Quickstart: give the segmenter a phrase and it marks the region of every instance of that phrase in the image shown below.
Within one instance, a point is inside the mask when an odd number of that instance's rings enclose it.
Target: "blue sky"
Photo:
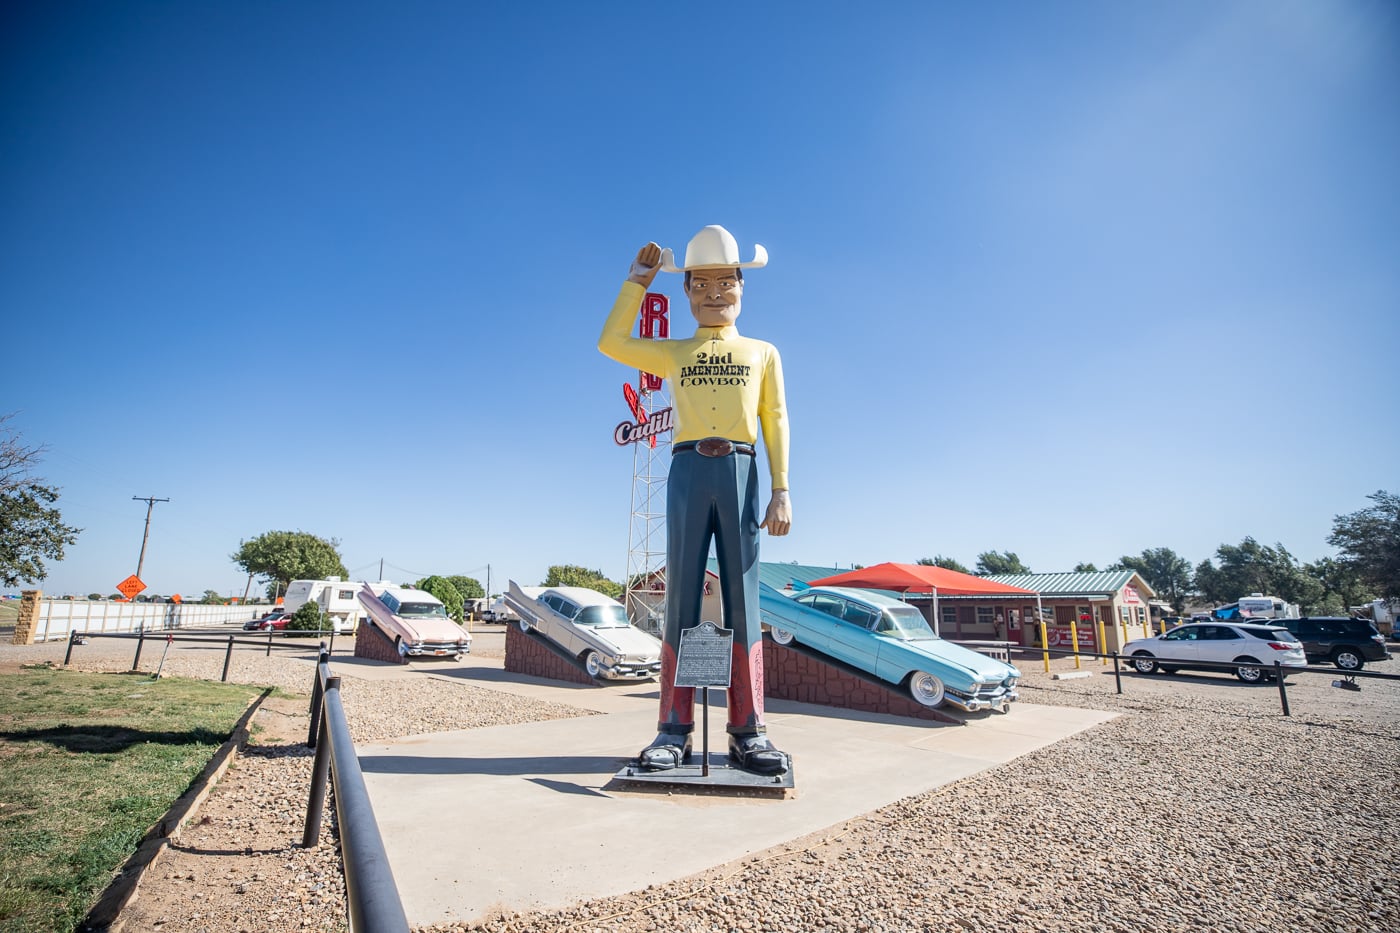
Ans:
[[[596,353],[596,334],[638,247],[650,239],[679,250],[703,224],[725,224],[747,252],[762,242],[772,262],[748,276],[740,330],[783,351],[792,426],[793,534],[763,541],[763,560],[842,565],[1011,549],[1037,572],[1168,546],[1194,563],[1248,535],[1315,560],[1335,518],[1400,480],[1396,376],[1400,302],[1400,8],[1387,1],[1060,3],[721,4],[695,19],[680,5],[421,3],[6,3],[0,18],[0,302],[8,361],[0,372],[0,406],[28,443],[49,446],[38,473],[61,488],[63,516],[84,532],[42,586],[51,593],[108,592],[136,566],[146,506],[132,495],[170,498],[156,508],[143,576],[155,593],[243,592],[244,578],[228,558],[242,540],[278,528],[335,538],[356,577],[457,573],[536,584],[551,563],[584,564],[619,579],[626,571],[632,456],[611,441],[629,371]],[[690,330],[677,276],[662,276],[679,334]]]

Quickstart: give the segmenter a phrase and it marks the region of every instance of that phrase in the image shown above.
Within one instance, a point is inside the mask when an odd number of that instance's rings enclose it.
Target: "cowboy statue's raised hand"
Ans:
[[[791,525],[792,513],[789,492],[785,489],[775,489],[766,510],[765,517],[760,527],[766,528],[771,536],[783,536],[789,533]]]
[[[650,242],[641,248],[631,266],[628,281],[639,284],[648,289],[660,269],[661,248],[655,243]]]

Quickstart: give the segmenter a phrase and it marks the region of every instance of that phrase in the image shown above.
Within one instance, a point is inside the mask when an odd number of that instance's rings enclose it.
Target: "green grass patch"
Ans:
[[[146,674],[88,674],[35,666],[0,678],[0,933],[32,933],[74,930],[149,828],[157,822],[202,770],[260,690],[252,686],[177,679],[153,680]]]

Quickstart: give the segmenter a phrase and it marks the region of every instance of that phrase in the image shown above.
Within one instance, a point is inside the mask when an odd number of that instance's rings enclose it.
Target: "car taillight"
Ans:
[[[1297,649],[1301,645],[1287,643],[1275,642],[1270,642],[1269,647],[1276,650],[1284,651]]]

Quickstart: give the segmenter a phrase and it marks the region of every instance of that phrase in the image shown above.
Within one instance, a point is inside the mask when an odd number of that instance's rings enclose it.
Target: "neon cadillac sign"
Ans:
[[[667,407],[648,413],[642,403],[638,390],[629,383],[623,386],[624,397],[636,422],[620,422],[614,430],[614,442],[620,446],[647,440],[654,449],[657,436],[674,429],[673,408]],[[669,336],[669,323],[668,319],[669,301],[665,295],[647,292],[642,303],[640,327],[641,336],[654,339],[663,339]],[[638,374],[642,392],[649,393],[661,390],[662,378],[643,371]]]

